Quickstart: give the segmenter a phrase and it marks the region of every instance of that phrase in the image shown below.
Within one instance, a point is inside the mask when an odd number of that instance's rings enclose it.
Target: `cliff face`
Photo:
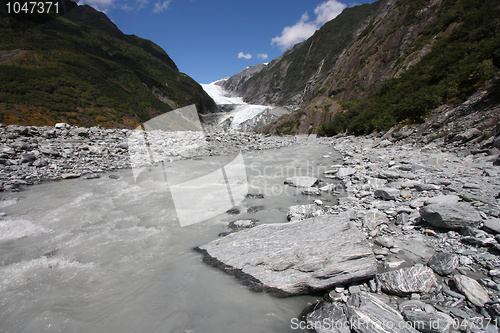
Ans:
[[[67,11],[61,16],[48,18],[42,22],[26,17],[7,17],[4,12],[0,13],[0,99],[0,123],[43,126],[63,122],[81,126],[95,126],[133,128],[139,124],[171,110],[195,103],[199,113],[209,113],[216,110],[215,103],[196,81],[179,71],[175,63],[164,50],[153,42],[131,35],[125,35],[102,13],[87,5],[79,6],[68,0],[63,0]]]
[[[367,4],[347,9],[335,19],[327,23],[305,42],[292,49],[240,84],[234,91],[242,95],[247,102],[277,105],[296,105],[300,110],[266,127],[263,131],[275,133],[315,133],[322,122],[331,120],[343,108],[336,102],[357,101],[367,98],[372,92],[379,91],[386,82],[400,77],[431,52],[433,46],[451,35],[466,17],[469,4],[464,4],[460,1],[438,0],[380,0],[372,4]],[[478,10],[481,4],[477,4],[472,10]],[[481,1],[486,6],[488,1]]]

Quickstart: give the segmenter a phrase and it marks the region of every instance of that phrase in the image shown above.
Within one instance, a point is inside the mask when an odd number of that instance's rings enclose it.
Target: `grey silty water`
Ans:
[[[305,142],[299,145],[275,150],[247,152],[243,154],[250,193],[263,193],[265,199],[247,199],[237,206],[243,213],[239,215],[222,214],[202,222],[183,227],[179,224],[168,183],[197,178],[230,162],[235,155],[179,161],[146,171],[136,183],[130,169],[116,172],[120,179],[112,179],[104,174],[100,179],[86,180],[81,179],[44,183],[15,194],[4,195],[1,210],[6,214],[0,223],[0,332],[258,332],[300,332],[292,327],[291,320],[299,315],[303,308],[317,297],[307,296],[282,299],[250,291],[233,277],[203,263],[201,255],[192,249],[216,239],[228,223],[237,219],[253,218],[262,223],[286,222],[287,208],[292,205],[310,203],[316,198],[303,195],[283,184],[285,178],[296,175],[319,176],[332,164],[338,163],[339,157],[330,146]],[[246,213],[246,207],[261,205],[265,208],[253,214]],[[161,175],[166,169],[170,178],[166,181]],[[329,194],[322,199],[334,199]]]

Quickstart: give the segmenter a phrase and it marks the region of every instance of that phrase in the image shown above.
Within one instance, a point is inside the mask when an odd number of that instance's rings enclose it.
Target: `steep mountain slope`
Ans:
[[[155,43],[135,36],[123,34],[104,14],[85,5],[76,6],[65,15],[41,24],[32,24],[30,29],[11,29],[11,22],[3,14],[0,20],[0,111],[0,122],[5,124],[50,125],[62,121],[81,126],[101,125],[107,127],[134,127],[139,123],[176,108],[196,103],[199,112],[206,113],[216,110],[215,103],[194,80],[179,71],[172,59]],[[67,6],[75,6],[70,0],[64,0]]]
[[[285,117],[264,129],[265,132],[282,133],[316,133],[325,122],[330,125],[323,127],[323,133],[330,134],[346,130],[356,133],[362,133],[385,129],[401,121],[417,121],[432,109],[443,103],[456,102],[464,99],[499,74],[498,62],[500,42],[498,31],[500,12],[498,1],[490,0],[380,0],[373,4],[348,8],[335,19],[327,23],[310,38],[299,46],[271,63],[244,83],[239,91],[247,101],[287,105],[298,105],[300,110]]]

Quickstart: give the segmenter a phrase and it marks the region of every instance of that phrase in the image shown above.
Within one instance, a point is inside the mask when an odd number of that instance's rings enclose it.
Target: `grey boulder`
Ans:
[[[440,195],[433,197],[429,198],[425,201],[425,205],[438,204],[449,205],[453,205],[459,202],[461,198],[455,195]]]
[[[437,281],[433,271],[428,267],[421,265],[416,265],[412,267],[403,268],[398,270],[377,274],[377,278],[382,289],[389,294],[404,295],[414,293],[425,293],[429,292],[434,283]]]
[[[484,306],[488,302],[492,302],[486,290],[475,280],[464,275],[457,275],[453,278],[458,289],[466,296],[469,301],[475,305],[480,307]]]
[[[323,207],[315,204],[308,204],[306,205],[298,205],[289,207],[287,215],[287,219],[292,222],[296,221],[300,221],[309,218],[324,215],[324,211]]]
[[[384,200],[395,200],[400,196],[400,192],[398,189],[392,188],[386,187],[388,188],[380,188],[376,190],[375,189],[374,196],[376,198],[380,198]]]
[[[330,216],[322,216],[296,222],[261,225],[235,233],[202,246],[196,249],[204,254],[204,261],[236,276],[245,285],[249,286],[252,290],[267,291],[276,296],[287,296],[305,294],[315,291],[324,290],[333,286],[371,278],[377,273],[376,259],[364,235],[347,219]]]
[[[490,218],[492,219],[485,220],[484,223],[484,227],[487,229],[492,231],[497,234],[500,233],[500,218]]]
[[[336,175],[338,178],[342,178],[345,177],[350,176],[356,173],[356,170],[352,168],[341,168],[337,171]]]
[[[443,252],[437,252],[430,258],[427,264],[433,271],[442,276],[451,274],[455,270],[459,263],[459,259],[457,255],[451,253]]]
[[[284,183],[284,184],[296,187],[304,187],[308,188],[313,186],[314,185],[318,182],[318,179],[313,177],[299,176],[295,177],[291,177],[286,179]]]
[[[458,229],[469,226],[472,227],[477,226],[482,220],[481,216],[473,206],[465,202],[460,202],[453,205],[437,204],[433,204],[425,206],[420,209],[420,214],[423,221],[434,227],[446,229]]]
[[[350,333],[351,331],[348,324],[348,320],[344,312],[344,306],[336,302],[332,303],[323,301],[312,305],[312,312],[310,312],[306,315],[305,319],[307,323],[307,327],[314,329],[315,332],[320,333]],[[310,310],[308,308],[304,311]]]
[[[358,333],[417,333],[418,331],[412,327],[412,325],[406,323],[404,319],[400,313],[386,304],[375,296],[366,292],[361,292],[352,295],[347,301],[345,311],[353,330]]]

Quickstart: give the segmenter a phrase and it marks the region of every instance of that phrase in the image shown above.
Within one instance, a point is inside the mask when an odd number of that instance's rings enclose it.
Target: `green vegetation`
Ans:
[[[161,48],[150,41],[121,33],[107,17],[88,6],[78,6],[67,15],[23,31],[11,31],[8,19],[0,18],[0,25],[0,113],[19,113],[20,109],[38,112],[43,109],[52,117],[40,117],[36,125],[48,125],[43,119],[52,119],[86,126],[99,124],[110,127],[121,126],[130,127],[178,107],[196,104],[199,112],[209,112],[215,108],[215,103],[192,78],[179,72],[175,64]],[[36,119],[36,114],[29,117]]]
[[[292,112],[287,118],[289,120],[286,120],[279,124],[276,128],[276,134],[283,135],[291,135],[300,125],[300,121],[301,117],[306,114],[303,111],[299,110]]]
[[[424,31],[410,52],[417,50],[428,43],[432,36],[441,35],[430,52],[416,64],[398,78],[389,80],[377,91],[372,93],[364,100],[340,102],[346,112],[339,114],[330,122],[323,125],[319,132],[324,135],[333,135],[345,131],[355,134],[361,134],[385,130],[399,123],[417,123],[423,120],[432,109],[444,103],[456,103],[464,100],[487,82],[497,79],[497,86],[500,72],[500,7],[497,0],[444,0],[438,19]],[[447,36],[441,34],[452,24],[457,26]]]

